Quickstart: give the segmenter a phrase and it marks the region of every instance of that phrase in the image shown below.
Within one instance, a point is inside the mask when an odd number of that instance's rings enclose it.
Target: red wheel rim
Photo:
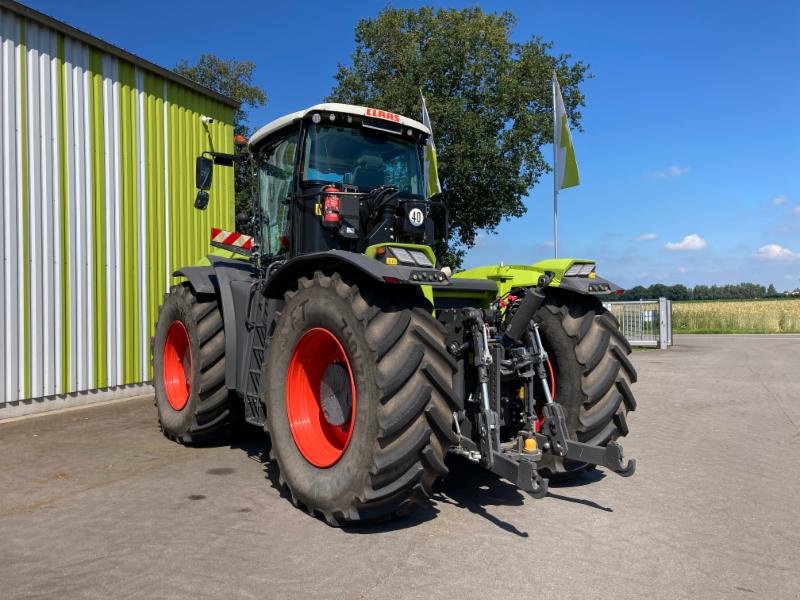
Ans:
[[[165,339],[163,357],[163,370],[162,377],[167,400],[170,406],[177,411],[181,411],[187,404],[191,391],[192,360],[190,340],[185,325],[180,320],[174,320],[170,326]]]
[[[334,334],[327,329],[318,327],[307,331],[299,340],[290,359],[286,383],[286,404],[289,427],[297,448],[306,460],[316,467],[325,468],[333,465],[344,455],[352,435],[356,409],[356,390],[349,360],[341,344]],[[339,403],[341,423],[331,422],[323,409],[322,387],[328,384],[329,374],[337,370],[341,372],[337,393],[331,392],[329,387],[325,400],[332,398]]]
[[[554,369],[551,360],[548,355],[546,362],[549,375],[549,384],[552,398],[555,402],[556,396],[556,378]],[[537,420],[535,426],[535,431],[539,432],[544,422],[544,418],[540,409],[537,409]]]

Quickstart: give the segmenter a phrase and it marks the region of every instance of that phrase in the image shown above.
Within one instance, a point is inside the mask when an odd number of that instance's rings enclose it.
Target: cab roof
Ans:
[[[249,142],[254,144],[292,123],[305,117],[314,112],[322,112],[348,114],[361,117],[365,116],[399,123],[404,127],[411,128],[430,136],[430,130],[420,122],[406,117],[378,109],[361,106],[336,103],[322,103],[282,116],[263,126],[252,135]]]

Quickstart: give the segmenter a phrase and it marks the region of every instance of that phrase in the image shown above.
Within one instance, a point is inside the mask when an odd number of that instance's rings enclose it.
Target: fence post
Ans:
[[[661,349],[667,349],[669,341],[669,310],[668,301],[665,297],[661,297],[658,299],[659,307],[659,323],[660,327],[659,331],[658,348]]]

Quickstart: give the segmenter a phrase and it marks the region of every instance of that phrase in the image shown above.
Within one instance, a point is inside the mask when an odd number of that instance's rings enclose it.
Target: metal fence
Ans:
[[[656,300],[648,300],[617,302],[607,302],[603,305],[615,315],[620,324],[620,329],[633,346],[651,347],[665,349],[672,344],[672,302],[664,297]]]

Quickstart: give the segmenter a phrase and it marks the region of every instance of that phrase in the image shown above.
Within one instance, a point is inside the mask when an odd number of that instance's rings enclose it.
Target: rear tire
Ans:
[[[160,309],[153,342],[153,380],[155,391],[155,399],[160,427],[166,437],[182,443],[208,443],[223,437],[230,423],[231,409],[228,390],[225,385],[225,344],[222,314],[216,296],[197,296],[187,282],[172,287]]]
[[[594,445],[606,446],[609,442],[628,434],[627,415],[636,408],[636,401],[629,386],[637,380],[637,373],[628,357],[632,348],[619,329],[619,323],[597,298],[559,292],[549,294],[533,320],[539,323],[542,339],[555,369],[556,389],[555,400],[564,406],[568,430],[573,439]],[[576,473],[584,469],[587,465],[548,455],[541,465],[548,474],[563,474]]]
[[[285,293],[285,305],[276,318],[265,366],[267,426],[271,440],[271,457],[278,467],[279,483],[285,487],[293,502],[336,526],[379,519],[400,513],[429,498],[434,481],[448,473],[443,455],[455,438],[452,427],[454,401],[452,389],[456,365],[445,349],[445,330],[432,316],[419,295],[399,287],[375,289],[368,285],[360,288],[335,274],[329,276],[317,271],[312,278],[300,278],[297,290]],[[342,390],[353,390],[351,402],[342,396],[334,416],[322,409],[320,375],[333,365]],[[319,444],[333,449],[330,453],[318,453],[308,443],[317,434]],[[321,406],[306,411],[308,397]],[[305,345],[317,342],[323,346],[308,352]],[[329,434],[337,422],[342,433]],[[303,419],[296,419],[297,410],[303,410]],[[316,419],[310,430],[304,427]]]

